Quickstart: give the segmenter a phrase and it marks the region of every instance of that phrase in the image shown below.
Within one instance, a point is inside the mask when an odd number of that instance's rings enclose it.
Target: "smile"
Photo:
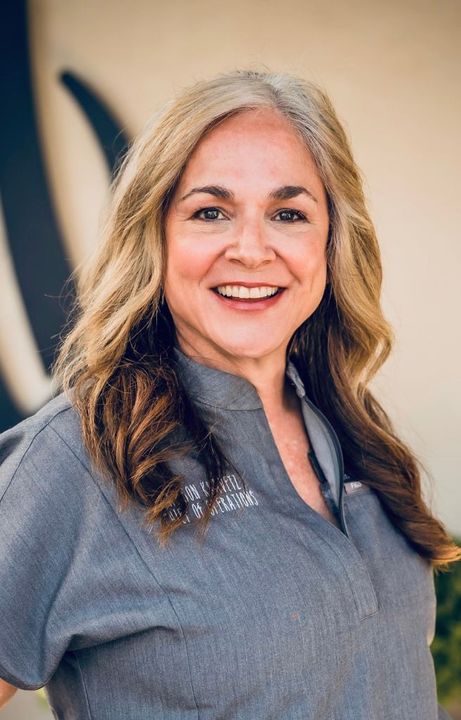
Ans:
[[[262,285],[261,286],[249,287],[241,285],[222,285],[214,288],[214,291],[223,297],[236,299],[239,300],[258,300],[272,297],[281,291],[284,288]]]
[[[264,311],[279,303],[282,296],[286,288],[272,285],[254,285],[250,287],[247,285],[230,285],[225,284],[211,288],[214,295],[219,303],[230,310],[246,312],[253,311]]]

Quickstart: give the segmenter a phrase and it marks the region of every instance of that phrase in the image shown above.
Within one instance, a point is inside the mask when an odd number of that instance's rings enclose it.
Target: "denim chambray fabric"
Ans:
[[[389,522],[375,493],[363,484],[351,481],[344,492],[341,460],[334,432],[308,400],[293,364],[286,371],[298,394],[325,494],[340,519],[339,529],[309,507],[296,492],[283,466],[255,388],[243,378],[202,366],[177,351],[180,373],[193,403],[209,424],[246,482],[232,472],[221,479],[221,496],[203,541],[196,533],[196,519],[202,514],[208,490],[203,469],[192,455],[171,463],[184,477],[184,491],[189,503],[187,517],[166,548],[160,548],[152,530],[143,523],[143,508],[133,505],[121,513],[113,486],[93,470],[82,445],[79,420],[69,401],[61,394],[33,416],[0,436],[0,677],[23,689],[45,686],[56,718],[70,720],[409,720],[436,720],[438,716],[433,664],[429,648],[434,632],[435,603],[432,571]]]

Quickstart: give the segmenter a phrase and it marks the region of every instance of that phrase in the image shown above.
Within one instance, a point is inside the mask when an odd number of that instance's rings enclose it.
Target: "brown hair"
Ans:
[[[334,426],[342,444],[347,471],[376,490],[389,517],[417,551],[435,565],[443,565],[461,556],[441,523],[432,516],[422,497],[420,462],[397,436],[387,415],[367,386],[391,351],[392,334],[379,306],[382,274],[377,238],[365,206],[360,174],[351,153],[347,137],[326,94],[315,85],[290,75],[243,70],[225,74],[195,84],[170,103],[133,145],[114,186],[114,195],[103,241],[78,278],[79,302],[75,324],[63,341],[53,372],[58,383],[71,397],[81,417],[84,441],[93,463],[116,484],[122,506],[132,499],[146,507],[146,523],[161,522],[157,533],[162,544],[181,523],[187,506],[181,491],[181,478],[173,473],[167,462],[176,454],[193,449],[204,464],[211,490],[207,510],[200,522],[206,528],[218,491],[218,482],[228,464],[225,455],[195,411],[175,371],[172,353],[176,331],[162,295],[165,250],[164,221],[168,206],[192,151],[209,130],[230,115],[253,108],[269,107],[283,114],[297,131],[314,157],[327,193],[330,221],[327,255],[330,282],[319,307],[294,334],[287,355],[294,360],[310,396]],[[175,504],[178,516],[173,520],[166,511]]]

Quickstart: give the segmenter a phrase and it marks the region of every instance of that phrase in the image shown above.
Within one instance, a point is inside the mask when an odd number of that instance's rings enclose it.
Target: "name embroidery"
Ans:
[[[219,478],[218,487],[221,493],[217,499],[211,512],[211,516],[213,516],[243,508],[258,506],[259,502],[253,489],[244,490],[234,473]],[[188,503],[189,510],[184,516],[182,522],[186,524],[191,522],[191,517],[199,519],[203,517],[207,499],[210,494],[210,483],[206,480],[199,483],[190,483],[184,486],[183,493]],[[180,516],[179,510],[173,505],[168,511],[169,517],[173,520]]]

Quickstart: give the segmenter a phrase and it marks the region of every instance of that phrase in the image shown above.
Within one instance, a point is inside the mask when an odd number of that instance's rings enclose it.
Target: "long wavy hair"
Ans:
[[[54,368],[55,382],[71,399],[80,416],[85,446],[96,467],[117,487],[121,509],[132,501],[145,507],[145,521],[155,527],[162,545],[182,523],[187,508],[180,477],[172,471],[170,460],[181,453],[194,452],[204,466],[210,486],[206,512],[199,522],[206,528],[219,492],[219,480],[229,465],[224,452],[190,402],[174,364],[175,328],[162,293],[166,253],[164,223],[169,204],[192,152],[208,131],[230,116],[249,109],[272,107],[289,121],[313,155],[327,194],[330,224],[327,252],[329,285],[318,308],[296,331],[286,353],[298,369],[309,396],[335,427],[343,449],[346,469],[352,477],[363,480],[376,491],[388,516],[419,554],[440,567],[460,557],[461,553],[422,499],[421,463],[397,435],[386,413],[367,386],[390,353],[393,336],[380,307],[382,271],[376,234],[365,205],[360,173],[353,159],[348,140],[327,95],[317,85],[290,75],[239,69],[193,85],[165,107],[133,145],[114,183],[113,197],[102,242],[78,275],[78,299],[70,330],[62,341]]]

